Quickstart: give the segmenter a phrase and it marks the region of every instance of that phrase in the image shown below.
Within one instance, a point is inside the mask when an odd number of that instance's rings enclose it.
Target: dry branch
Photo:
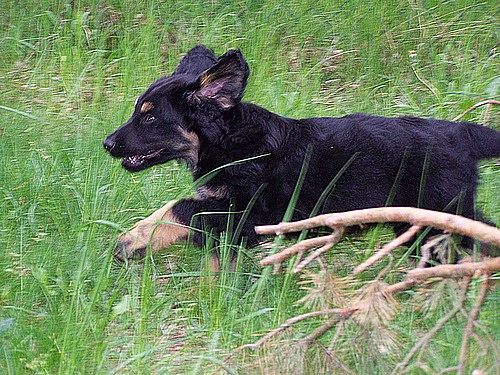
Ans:
[[[320,237],[308,239],[301,241],[296,244],[275,254],[269,256],[262,260],[261,262],[261,265],[265,266],[273,264],[279,268],[282,261],[287,259],[297,254],[302,255],[306,251],[312,248],[320,246],[325,246],[332,243],[332,246],[339,241],[344,231],[340,231],[340,234],[336,232],[332,233],[331,235]],[[263,261],[267,261],[264,265]],[[276,267],[274,271],[277,271]]]
[[[280,252],[267,257],[259,262],[263,266],[274,265],[278,268],[284,260],[298,253],[302,254],[308,250],[320,246],[327,246],[338,241],[340,236],[344,231],[346,227],[364,224],[395,222],[404,222],[412,224],[412,228],[387,246],[382,255],[375,255],[376,259],[370,259],[368,265],[362,265],[363,270],[389,252],[394,244],[400,243],[416,231],[416,227],[425,227],[430,226],[448,232],[452,232],[477,239],[484,242],[500,247],[500,230],[484,223],[456,215],[411,207],[383,207],[320,215],[309,219],[266,226],[259,226],[254,229],[260,234],[281,234],[297,232],[318,227],[330,227],[335,231],[333,235],[304,240]],[[302,261],[300,269],[308,263]]]
[[[260,348],[272,338],[278,335],[294,324],[304,320],[320,316],[335,315],[335,319],[332,321],[337,322],[347,319],[357,310],[354,309],[331,309],[327,310],[324,310],[307,313],[290,318],[278,327],[273,330],[269,332],[260,339],[254,343],[250,344],[243,345],[235,349],[226,359],[226,361],[230,360],[234,355],[241,351],[245,349],[257,350]]]
[[[403,369],[407,366],[415,354],[422,348],[428,345],[428,344],[434,335],[451,319],[462,309],[466,299],[468,286],[470,282],[470,279],[468,279],[463,289],[455,306],[448,314],[441,318],[431,330],[417,342],[414,346],[401,362],[397,364],[397,365],[391,375],[399,374],[403,373]]]
[[[323,335],[336,325],[341,321],[347,319],[337,316],[333,319],[332,319],[326,323],[316,329],[311,333],[299,341],[299,345],[301,345],[305,347],[305,348],[309,348],[313,342],[314,342]]]
[[[333,231],[331,235],[303,240],[286,249],[265,258],[259,263],[263,266],[274,265],[275,272],[280,268],[283,261],[297,255],[297,261],[292,273],[300,272],[305,266],[338,243],[347,227],[365,224],[402,222],[412,224],[408,230],[384,246],[374,255],[354,269],[353,274],[359,274],[389,254],[395,249],[414,238],[425,227],[431,227],[442,230],[446,233],[456,233],[500,247],[500,230],[489,225],[460,216],[410,207],[384,207],[321,215],[301,221],[254,227],[257,233],[281,235],[321,227],[330,227]],[[446,369],[442,371],[455,371],[459,374],[463,373],[467,357],[468,345],[471,337],[475,337],[474,327],[488,289],[488,279],[492,273],[500,271],[500,257],[473,263],[446,265],[440,265],[430,268],[423,268],[430,255],[430,250],[423,247],[424,254],[416,269],[409,271],[404,280],[392,285],[384,285],[371,296],[371,300],[390,300],[393,294],[408,290],[431,279],[440,278],[464,278],[463,286],[453,309],[443,316],[429,332],[417,342],[401,362],[395,367],[393,374],[409,371],[408,365],[414,356],[425,348],[436,333],[449,321],[461,311],[463,311],[471,278],[484,277],[476,303],[468,315],[468,322],[463,334],[459,363],[456,367]],[[322,310],[296,316],[289,319],[281,325],[268,333],[252,344],[243,345],[235,349],[225,360],[229,361],[237,353],[244,349],[259,349],[272,338],[278,335],[296,323],[310,318],[333,315],[328,321],[297,342],[306,349],[325,333],[336,325],[338,329],[327,351],[333,350],[334,345],[342,331],[343,324],[363,312],[363,303],[356,304],[351,301],[350,306],[343,308]],[[457,122],[468,113],[482,106],[487,105],[484,122],[488,122],[493,105],[500,105],[500,101],[487,100],[474,105],[452,120]],[[367,307],[373,309],[374,301],[367,303]],[[306,258],[302,259],[305,253],[312,250]]]
[[[385,292],[392,294],[408,290],[416,285],[424,283],[430,279],[441,278],[473,278],[483,276],[487,277],[493,273],[500,271],[500,257],[489,259],[479,262],[460,264],[453,264],[439,265],[427,268],[419,268],[409,271],[404,280],[395,284],[386,287]]]
[[[260,226],[255,227],[256,232],[260,234],[274,234],[279,235],[287,233],[298,232],[307,229],[327,226],[333,228],[339,226],[343,227],[374,223],[403,222],[421,226],[432,226],[438,229],[445,230],[476,238],[500,247],[500,230],[496,228],[480,222],[457,215],[411,207],[383,207],[381,208],[374,208],[320,215],[312,218],[294,222],[281,223],[276,225]]]
[[[492,106],[495,105],[500,105],[500,101],[492,100],[487,100],[475,104],[469,108],[461,114],[455,117],[452,121],[457,121],[459,120],[467,114],[472,111],[482,106],[487,105],[488,107],[487,111],[488,116],[486,116],[488,120],[489,115],[489,111]]]
[[[417,282],[421,282],[431,278],[450,278],[473,277],[479,274],[489,274],[500,271],[500,257],[495,257],[497,258],[488,259],[481,262],[477,262],[460,264],[452,264],[440,265],[433,267],[417,269],[414,269],[408,272],[407,279],[416,281]]]
[[[337,244],[342,238],[344,232],[343,228],[338,228],[331,236],[327,236],[328,240],[322,247],[312,252],[307,258],[302,261],[298,261],[298,264],[295,266],[293,271],[296,273],[299,272],[308,264],[313,260],[317,258]]]
[[[487,290],[487,281],[490,274],[494,272],[500,271],[500,257],[480,262],[456,265],[440,265],[425,269],[415,269],[409,272],[404,280],[398,283],[386,286],[377,292],[386,299],[396,293],[408,290],[430,279],[437,278],[457,278],[461,277],[466,279],[462,292],[456,306],[433,327],[412,349],[401,363],[396,367],[395,372],[407,366],[412,357],[429,342],[432,337],[452,318],[462,309],[466,298],[467,291],[471,278],[481,276],[486,277],[475,307],[469,316],[469,321],[464,335],[471,336],[474,323]],[[255,350],[259,349],[272,338],[277,336],[293,325],[304,320],[320,316],[335,315],[332,319],[299,341],[299,343],[307,348],[318,338],[340,322],[348,320],[361,310],[359,306],[352,305],[352,307],[344,308],[321,310],[296,316],[289,319],[281,325],[268,333],[254,343],[243,345],[235,349],[225,360],[228,361],[245,348]],[[468,341],[464,341],[463,345],[467,345]],[[376,299],[374,294],[371,299]]]
[[[421,227],[417,225],[414,225],[405,232],[384,246],[379,251],[364,262],[356,267],[353,271],[353,274],[358,274],[364,271],[369,267],[384,257],[397,248],[410,240],[420,231]]]
[[[459,372],[464,370],[469,339],[474,335],[473,328],[486,294],[488,285],[488,278],[492,273],[500,271],[500,257],[473,263],[455,264],[446,264],[428,268],[417,268],[408,272],[404,280],[393,285],[375,284],[380,288],[369,293],[365,290],[367,297],[360,293],[346,308],[326,309],[296,316],[291,318],[253,343],[239,346],[225,360],[230,361],[236,354],[244,349],[258,350],[272,338],[277,336],[296,323],[310,318],[333,315],[328,321],[297,342],[307,350],[321,336],[339,323],[352,319],[364,318],[365,323],[373,321],[375,326],[382,326],[392,316],[390,302],[393,294],[408,290],[431,279],[440,278],[463,278],[465,282],[455,307],[446,315],[423,337],[419,340],[401,362],[395,368],[393,374],[402,373],[417,353],[422,350],[442,327],[459,312],[463,310],[467,295],[468,286],[472,278],[485,277],[477,302],[469,315],[467,326],[464,331],[459,364],[456,368]],[[261,266],[274,265],[278,270],[283,261],[298,254],[297,264],[293,271],[299,273],[306,265],[339,242],[347,226],[371,223],[390,222],[406,222],[412,225],[408,230],[386,245],[369,259],[354,269],[355,274],[362,272],[402,244],[414,237],[424,227],[430,226],[448,232],[453,232],[478,239],[500,247],[500,229],[461,216],[415,208],[387,207],[321,215],[306,220],[275,225],[255,227],[258,234],[281,234],[300,231],[317,227],[330,227],[335,231],[330,235],[303,240],[282,251],[267,257],[261,261]],[[315,249],[303,260],[304,253],[310,249]],[[377,319],[373,320],[375,314]]]
[[[487,293],[489,282],[488,277],[485,277],[481,285],[481,288],[475,305],[471,311],[469,315],[467,324],[463,334],[458,368],[457,375],[461,375],[464,373],[468,350],[469,339],[473,334],[474,323],[475,323]]]

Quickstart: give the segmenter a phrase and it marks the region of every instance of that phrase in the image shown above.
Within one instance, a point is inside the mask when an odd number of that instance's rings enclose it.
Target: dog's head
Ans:
[[[122,166],[130,171],[139,171],[172,160],[185,160],[194,167],[197,163],[200,144],[198,125],[195,120],[198,112],[206,113],[209,107],[212,116],[219,117],[234,108],[241,101],[249,72],[248,66],[239,50],[231,50],[217,60],[212,52],[204,47],[198,46],[189,52],[181,61],[175,72],[171,76],[162,78],[154,83],[138,98],[133,115],[128,121],[105,139],[104,146],[112,156],[122,158]]]

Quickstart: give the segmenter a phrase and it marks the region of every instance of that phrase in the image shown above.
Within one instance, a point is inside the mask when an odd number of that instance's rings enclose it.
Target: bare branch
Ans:
[[[337,213],[325,214],[308,219],[294,222],[281,223],[276,225],[262,226],[255,227],[256,232],[260,234],[274,234],[278,235],[300,231],[317,227],[326,226],[333,228],[359,225],[363,224],[393,222],[405,222],[413,225],[426,226],[431,226],[438,229],[449,231],[463,235],[476,238],[485,242],[500,246],[500,230],[487,224],[470,219],[457,215],[411,207],[381,207]]]
[[[304,261],[300,261],[293,271],[295,273],[300,271],[315,258],[335,245],[339,241],[346,227],[356,225],[386,222],[404,222],[413,224],[409,230],[383,247],[380,251],[354,270],[354,274],[358,274],[388,254],[397,247],[411,239],[422,228],[428,226],[474,238],[500,247],[500,229],[461,216],[411,207],[384,207],[320,215],[309,219],[266,226],[259,226],[254,229],[260,234],[281,234],[300,231],[317,227],[328,226],[336,231],[331,235],[303,240],[282,251],[267,257],[260,261],[261,266],[275,265],[275,272],[279,269],[283,261],[297,254],[301,257],[306,251],[319,246],[323,246],[308,256]]]
[[[339,236],[336,231],[333,234],[325,236],[307,239],[299,242],[284,250],[269,256],[260,261],[261,266],[266,266],[274,264],[279,263],[299,253],[319,246],[323,246],[327,244],[334,243]],[[339,230],[341,236],[344,230]]]
[[[490,107],[493,105],[500,105],[500,101],[492,100],[487,100],[475,104],[469,108],[461,114],[455,117],[452,121],[457,121],[459,120],[467,114],[476,109],[482,106],[487,105]]]
[[[392,285],[387,286],[385,290],[386,290],[387,293],[393,294],[411,289],[412,288],[419,283],[416,280],[406,279],[405,280]]]
[[[486,296],[489,284],[489,280],[486,274],[482,283],[480,291],[475,305],[470,312],[466,327],[463,334],[462,340],[462,344],[460,354],[460,358],[457,373],[457,375],[463,375],[465,368],[465,364],[467,357],[468,346],[470,337],[473,333],[474,326],[482,305]]]
[[[347,319],[344,317],[337,316],[332,319],[326,323],[316,329],[305,337],[299,341],[299,344],[305,347],[306,349],[310,347],[312,343],[313,343],[320,337],[327,332],[341,321]]]
[[[299,272],[312,261],[331,248],[337,244],[342,238],[344,232],[344,228],[338,228],[332,235],[328,236],[329,238],[328,242],[320,248],[314,251],[305,259],[296,265],[293,270],[293,273],[297,273]]]
[[[453,264],[439,265],[434,267],[414,269],[408,272],[406,279],[409,280],[413,280],[420,283],[430,278],[450,278],[473,277],[478,274],[489,274],[500,271],[500,257],[489,259],[480,262],[457,264]]]
[[[500,229],[461,216],[410,207],[384,207],[321,215],[306,220],[256,227],[256,232],[260,234],[274,234],[278,235],[320,227],[329,227],[335,231],[330,235],[303,240],[282,251],[264,258],[260,263],[262,266],[275,265],[275,270],[280,268],[282,262],[298,254],[297,264],[292,271],[296,273],[302,271],[305,266],[338,243],[347,227],[357,225],[390,222],[402,222],[412,224],[408,230],[384,246],[374,255],[354,269],[354,274],[361,273],[398,247],[415,237],[422,228],[431,227],[442,230],[446,233],[458,233],[500,247]],[[453,264],[445,264],[423,269],[421,261],[417,268],[408,272],[404,280],[392,285],[384,285],[370,295],[370,299],[365,304],[383,318],[391,315],[385,303],[393,294],[411,289],[417,285],[436,278],[464,278],[465,283],[456,305],[446,316],[442,317],[430,331],[418,341],[402,361],[394,369],[394,374],[405,372],[417,353],[423,353],[423,349],[440,329],[459,312],[464,310],[468,286],[472,278],[487,277],[493,273],[500,271],[500,256],[473,263]],[[354,314],[360,312],[361,308],[351,303],[350,307],[342,309],[327,309],[297,316],[289,319],[277,328],[269,332],[254,343],[241,346],[231,353],[227,360],[243,349],[259,349],[267,342],[297,322],[314,317],[329,315],[335,315],[298,342],[307,349],[321,336],[337,324],[354,318]],[[464,369],[470,338],[475,336],[474,326],[486,294],[488,283],[486,279],[483,284],[475,306],[468,315],[468,323],[463,335],[459,366],[455,367],[459,373]],[[375,327],[387,324],[383,319],[374,320]],[[342,331],[339,327],[336,336]],[[424,258],[430,256],[429,250]],[[309,251],[309,255],[301,259]],[[378,301],[380,309],[374,301]],[[330,346],[334,346],[335,338]]]
[[[395,284],[387,286],[385,289],[386,292],[392,294],[408,290],[415,286],[433,278],[451,278],[474,277],[491,274],[500,271],[500,257],[488,259],[481,262],[458,264],[437,265],[429,268],[419,268],[409,271],[404,280]]]
[[[353,270],[353,274],[358,274],[364,271],[369,267],[374,264],[378,261],[403,244],[407,242],[413,238],[417,234],[421,227],[417,225],[414,225],[405,232],[387,244],[383,246],[380,250],[363,263],[359,265]]]
[[[410,361],[413,357],[422,347],[426,346],[435,334],[451,319],[461,310],[466,299],[467,291],[470,280],[469,278],[463,288],[456,305],[448,314],[441,318],[431,330],[423,337],[416,343],[410,351],[401,362],[397,364],[392,373],[393,374],[401,374],[403,369],[408,365]]]
[[[294,324],[303,320],[315,317],[327,315],[337,315],[338,321],[347,319],[357,310],[353,309],[345,308],[347,309],[331,309],[311,312],[293,317],[284,322],[283,324],[273,330],[269,332],[260,339],[253,344],[249,344],[243,345],[235,349],[226,359],[226,361],[230,360],[234,355],[241,351],[245,349],[257,350],[261,347],[272,338],[278,335]]]

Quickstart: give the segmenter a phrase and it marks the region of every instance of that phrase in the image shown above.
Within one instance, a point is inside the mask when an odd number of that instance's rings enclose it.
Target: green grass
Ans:
[[[388,116],[408,114],[451,119],[477,101],[500,98],[498,6],[497,1],[413,1],[405,2],[259,1],[161,2],[85,1],[63,2],[42,0],[17,2],[5,0],[0,3],[0,275],[0,372],[7,374],[30,373],[163,373],[276,372],[278,368],[307,373],[344,372],[341,367],[332,367],[316,349],[304,357],[284,344],[257,358],[251,353],[245,353],[229,364],[222,364],[225,355],[236,346],[252,342],[290,317],[310,310],[294,303],[306,293],[295,284],[300,278],[286,274],[273,276],[259,268],[253,254],[269,250],[242,251],[236,272],[223,272],[218,278],[208,277],[205,264],[209,251],[179,244],[156,256],[127,266],[114,263],[111,255],[119,228],[127,228],[168,201],[192,193],[192,181],[185,166],[169,163],[138,174],[129,174],[102,150],[102,139],[129,117],[136,97],[155,79],[173,71],[181,55],[197,43],[204,43],[222,55],[228,48],[241,47],[252,71],[245,99],[288,117],[338,116],[359,111]],[[423,314],[409,292],[391,329],[398,334],[399,349],[380,356],[370,351],[369,341],[355,325],[346,327],[345,350],[339,352],[340,360],[354,373],[387,373],[452,303],[444,298],[435,314]],[[456,365],[465,319],[452,322],[435,338],[422,362],[428,370],[413,369],[413,373],[434,372]],[[350,238],[329,257],[333,270],[343,276],[366,257],[366,250],[378,245],[381,231],[358,238]],[[482,165],[479,203],[492,221],[500,222],[500,170],[495,164]],[[492,290],[481,315],[481,323],[499,340],[499,291]],[[491,370],[498,358],[490,351],[477,357],[470,367]],[[306,322],[288,332],[289,337],[300,337],[318,324]],[[482,121],[483,107],[467,116],[468,120]],[[498,110],[494,109],[489,122],[498,127]],[[482,349],[474,343],[472,351]]]

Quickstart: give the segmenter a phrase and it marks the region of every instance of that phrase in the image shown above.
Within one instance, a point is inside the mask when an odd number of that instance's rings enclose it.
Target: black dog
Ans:
[[[203,228],[219,233],[227,228],[227,212],[234,212],[237,220],[244,212],[245,220],[238,237],[245,237],[249,246],[258,243],[254,225],[276,223],[282,219],[297,184],[302,167],[307,168],[292,219],[307,218],[315,206],[323,213],[383,206],[410,206],[457,213],[470,218],[482,218],[474,210],[475,191],[478,180],[476,162],[481,159],[500,156],[500,132],[473,123],[460,123],[411,117],[387,118],[356,114],[340,118],[314,118],[297,120],[281,117],[253,104],[241,102],[249,73],[248,65],[239,50],[231,50],[218,59],[205,47],[197,46],[184,57],[174,73],[153,83],[138,99],[132,118],[104,140],[104,146],[113,156],[122,158],[122,164],[128,171],[137,171],[175,159],[188,161],[195,180],[213,171],[212,178],[198,189],[196,197],[169,203],[141,222],[131,231],[121,236],[115,254],[120,259],[144,256],[147,245],[155,251],[188,236],[188,227]],[[195,243],[201,244],[203,238],[196,229],[192,236]]]

